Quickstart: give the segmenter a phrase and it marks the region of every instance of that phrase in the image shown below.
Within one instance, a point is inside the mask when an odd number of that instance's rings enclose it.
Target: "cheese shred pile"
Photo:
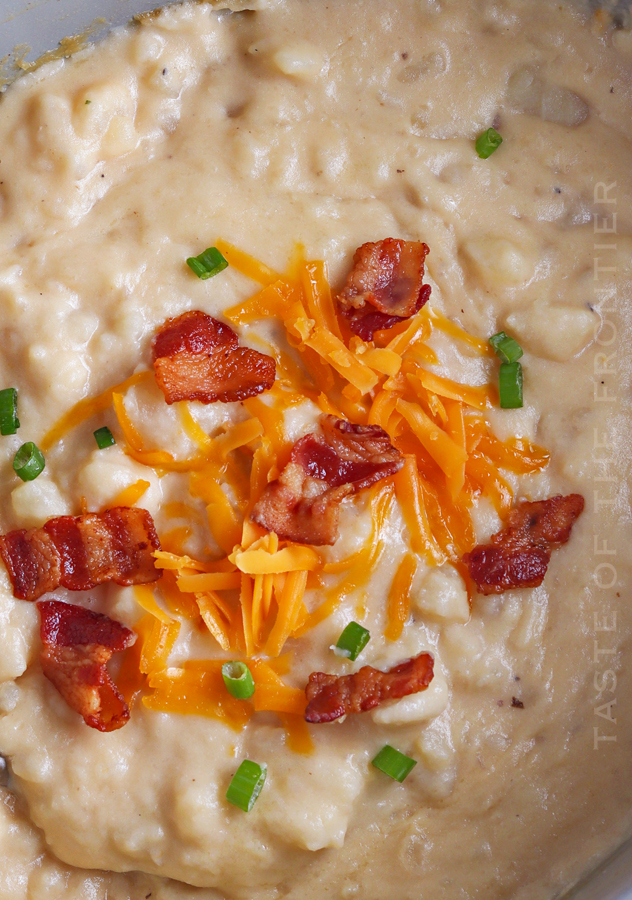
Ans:
[[[133,459],[163,475],[172,471],[187,475],[190,496],[205,505],[208,528],[224,557],[206,562],[189,557],[182,548],[200,522],[193,507],[184,503],[165,504],[165,514],[188,522],[162,535],[155,563],[164,573],[155,590],[163,604],[157,603],[153,586],[135,587],[135,597],[145,612],[135,627],[139,639],[127,653],[117,682],[129,704],[143,690],[142,701],[149,709],[212,716],[239,730],[257,710],[273,711],[281,717],[292,749],[308,753],[312,744],[304,720],[305,694],[282,681],[292,661],[282,650],[290,637],[301,636],[328,617],[345,598],[366,587],[384,551],[384,529],[394,503],[398,503],[408,532],[410,551],[398,566],[386,601],[386,639],[398,640],[409,614],[409,596],[419,557],[431,566],[451,561],[468,581],[461,559],[475,544],[471,510],[477,498],[488,497],[502,520],[513,506],[512,490],[500,470],[524,475],[542,470],[549,462],[549,453],[521,438],[502,442],[490,430],[483,412],[498,403],[495,387],[462,384],[434,372],[440,361],[428,341],[435,329],[483,356],[494,355],[490,347],[428,305],[412,318],[376,335],[371,343],[342,334],[324,262],[307,260],[298,245],[286,274],[282,275],[221,239],[215,244],[232,267],[262,286],[255,295],[223,313],[232,325],[245,326],[261,319],[277,319],[284,327],[294,355],[264,344],[276,360],[277,380],[270,391],[242,402],[249,417],[211,438],[195,419],[195,404],[178,404],[181,427],[197,449],[193,457],[180,460],[162,448],[147,448],[125,405],[127,390],[153,378],[153,371],[139,372],[93,399],[81,401],[54,426],[40,444],[45,451],[93,415],[112,408],[125,441],[124,450]],[[371,532],[365,546],[346,560],[325,564],[316,547],[283,542],[248,519],[250,510],[287,462],[291,449],[284,430],[284,412],[310,399],[321,411],[358,424],[380,425],[404,456],[404,467],[392,478],[370,489]],[[226,659],[190,661],[177,668],[166,665],[184,618],[211,633]],[[236,700],[225,689],[220,669],[224,660],[246,658],[257,688],[251,701]],[[141,479],[118,495],[115,505],[132,505],[141,500],[150,483]],[[326,598],[315,609],[305,600],[306,591],[315,588]]]

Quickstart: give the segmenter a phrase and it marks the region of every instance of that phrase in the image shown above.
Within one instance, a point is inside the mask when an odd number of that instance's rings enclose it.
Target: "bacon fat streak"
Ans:
[[[567,496],[555,496],[542,501],[520,503],[510,512],[506,526],[503,530],[492,536],[490,544],[478,546],[463,558],[481,594],[501,593],[512,588],[525,587],[536,587],[542,583],[549,563],[552,549],[568,542],[573,524],[585,507],[582,495],[572,494]]]
[[[195,400],[205,403],[242,401],[272,387],[276,376],[275,360],[257,351],[239,346],[237,335],[229,326],[200,311],[190,311],[166,322],[158,333],[153,344],[153,358],[156,380],[168,404],[185,400]]]
[[[422,653],[416,657],[400,664],[385,672],[376,669],[370,666],[363,667],[356,673],[340,676],[317,672],[310,674],[305,693],[308,701],[305,713],[305,720],[310,723],[321,723],[333,721],[347,714],[365,712],[377,706],[385,700],[401,698],[425,690],[433,679],[433,657],[427,653]]]
[[[120,623],[81,607],[57,601],[43,601],[37,604],[41,618],[40,632],[42,643],[40,659],[43,672],[71,708],[82,716],[86,724],[102,732],[113,731],[123,726],[129,719],[129,709],[106,669],[106,664],[115,652],[121,652],[135,643],[136,635]]]
[[[297,441],[292,449],[289,461],[276,481],[269,484],[251,513],[252,520],[268,530],[273,531],[282,539],[318,545],[333,544],[338,535],[339,506],[344,498],[398,471],[404,463],[401,453],[391,445],[388,435],[378,426],[365,426],[355,425],[331,416],[326,416],[321,420],[322,434],[309,434]]]
[[[0,554],[7,568],[15,597],[32,601],[60,586],[75,591],[89,590],[102,583],[112,581],[122,586],[155,582],[162,574],[156,569],[153,554],[160,546],[151,515],[145,510],[137,508],[117,507],[99,514],[91,513],[76,517],[64,516],[51,519],[43,527],[30,530],[16,530],[0,536]]]
[[[355,251],[352,268],[344,288],[337,298],[338,304],[343,316],[347,319],[351,331],[366,341],[371,341],[375,331],[387,329],[416,313],[429,299],[431,287],[423,284],[425,259],[430,250],[425,243],[388,238],[378,242],[364,244]]]

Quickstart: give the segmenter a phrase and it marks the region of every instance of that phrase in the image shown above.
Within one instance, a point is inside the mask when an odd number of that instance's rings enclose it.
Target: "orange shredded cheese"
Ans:
[[[378,486],[372,490],[371,505],[372,527],[371,535],[365,547],[352,557],[353,562],[345,577],[333,588],[326,592],[326,599],[318,608],[308,615],[304,623],[296,627],[295,634],[300,636],[326,619],[338,606],[343,599],[365,586],[384,552],[384,543],[382,534],[385,524],[391,513],[394,496],[392,485],[388,484],[384,486]]]
[[[297,544],[293,544],[275,552],[268,552],[262,547],[249,549],[244,551],[238,550],[230,557],[240,571],[252,575],[277,574],[298,571],[313,571],[321,566],[321,557],[313,547]]]
[[[184,544],[190,538],[193,533],[193,529],[187,525],[183,525],[172,529],[168,532],[162,535],[161,540],[161,545],[163,549],[179,555],[184,554]]]
[[[141,436],[132,422],[125,408],[123,395],[114,391],[111,396],[112,404],[118,421],[128,445],[127,451],[132,458],[149,466],[159,467],[175,461],[171,454],[159,450],[149,451],[145,450]]]
[[[226,616],[225,611],[221,607],[221,602],[214,592],[209,591],[204,593],[196,593],[195,600],[201,617],[209,631],[223,650],[228,651],[232,649],[234,638],[232,631],[230,618]]]
[[[232,505],[219,483],[211,477],[205,478],[202,474],[198,477],[192,476],[193,482],[207,504],[207,514],[210,531],[218,545],[226,554],[230,553],[235,545],[239,543],[242,530],[242,518]]]
[[[305,692],[282,681],[290,666],[290,654],[282,654],[288,639],[306,634],[348,597],[360,619],[366,612],[370,580],[387,547],[387,524],[396,499],[407,529],[410,549],[399,564],[385,602],[385,638],[399,640],[409,615],[410,595],[419,559],[436,566],[449,559],[463,571],[462,556],[475,545],[471,506],[477,497],[486,496],[504,517],[514,501],[502,468],[521,475],[543,470],[549,462],[548,452],[523,439],[498,440],[482,413],[498,401],[494,386],[462,384],[426,368],[440,364],[435,350],[426,343],[437,329],[485,356],[494,356],[491,347],[430,306],[366,343],[340,325],[324,261],[307,260],[303,246],[297,244],[285,276],[221,239],[215,243],[233,268],[262,286],[251,297],[227,310],[225,316],[238,326],[274,316],[284,324],[290,352],[265,345],[277,364],[277,381],[264,397],[251,397],[241,404],[250,417],[211,437],[197,421],[188,402],[177,405],[182,429],[196,447],[196,456],[179,460],[162,448],[148,449],[125,407],[125,391],[153,376],[151,372],[139,373],[92,399],[79,402],[51,429],[40,444],[44,451],[82,421],[113,406],[130,457],[160,473],[186,472],[191,496],[205,505],[210,533],[224,556],[204,562],[182,552],[204,515],[186,503],[172,502],[163,505],[165,515],[183,521],[162,536],[163,549],[154,554],[156,567],[164,572],[156,593],[169,611],[162,608],[151,586],[135,586],[134,595],[146,613],[137,624],[138,641],[124,656],[118,678],[121,691],[130,703],[144,689],[143,703],[149,709],[214,717],[239,730],[259,711],[276,712],[285,728],[287,745],[297,752],[310,753],[314,747],[304,717]],[[317,548],[284,542],[251,521],[248,513],[287,463],[291,448],[285,433],[285,412],[311,399],[322,411],[358,424],[380,425],[404,455],[404,466],[391,480],[373,487],[370,494],[371,533],[365,545],[345,559],[325,564]],[[179,667],[166,667],[180,628],[180,617],[209,632],[223,652],[248,659],[256,691],[249,701],[238,701],[228,693],[221,677],[222,660],[192,660]],[[140,479],[117,496],[116,505],[132,506],[144,495],[151,482]],[[325,601],[310,613],[306,590],[324,590]]]
[[[210,452],[214,449],[214,445],[213,441],[210,437],[202,428],[192,414],[187,402],[184,401],[177,404],[181,422],[188,437],[202,450],[206,452]]]
[[[268,285],[281,280],[281,276],[272,269],[260,261],[229,243],[219,237],[215,245],[228,262],[230,266],[245,275],[249,278],[262,284]]]
[[[143,643],[139,666],[142,673],[147,674],[159,671],[165,668],[169,656],[180,631],[180,622],[172,620],[167,624],[155,618],[150,631]]]
[[[277,593],[278,614],[265,647],[266,654],[273,657],[279,655],[287,639],[296,628],[298,615],[303,598],[307,581],[307,571],[292,571],[287,574],[280,597]]]
[[[180,555],[162,550],[158,550],[153,553],[156,568],[171,570],[185,570],[201,571],[201,572],[234,570],[234,566],[230,563],[228,569],[217,568],[215,564],[202,562],[194,559],[186,555]]]
[[[439,547],[432,533],[425,505],[415,458],[411,456],[406,456],[403,468],[395,475],[394,481],[397,498],[408,530],[411,547],[420,558],[425,558],[430,565],[441,565],[446,561],[446,557]]]
[[[450,336],[458,339],[475,349],[482,355],[492,357],[494,357],[494,351],[488,342],[475,337],[433,307],[424,307],[428,312],[434,326],[438,328]]]
[[[68,432],[97,414],[106,410],[111,406],[113,393],[123,393],[133,386],[153,378],[153,373],[149,371],[143,371],[133,375],[124,381],[108,389],[96,397],[79,401],[45,434],[40,443],[40,448],[45,452],[65,436]]]
[[[418,407],[411,403],[400,399],[396,404],[396,409],[407,421],[415,435],[437,464],[447,476],[455,474],[467,458],[466,452],[460,447]]]
[[[434,350],[426,344],[422,342],[417,342],[410,350],[408,358],[414,361],[432,365],[439,365],[440,361]]]
[[[474,408],[481,410],[492,406],[492,393],[490,387],[478,387],[461,384],[450,379],[432,373],[413,363],[412,371],[419,379],[424,388],[442,397],[459,401]]]
[[[177,579],[176,574],[172,571],[168,570],[164,572],[160,581],[160,591],[164,599],[169,610],[173,615],[178,616],[193,622],[198,622],[200,618],[200,612],[194,598],[189,594],[181,592],[177,586]]]
[[[153,618],[149,613],[133,626],[137,636],[135,643],[125,651],[116,680],[117,688],[131,711],[140,692],[145,685],[146,677],[141,670],[141,660],[144,640],[150,629]]]
[[[463,410],[463,405],[458,401],[445,398],[444,405],[447,416],[447,431],[450,436],[457,445],[466,451],[466,440]],[[463,488],[465,481],[465,461],[463,465],[453,471],[447,478],[447,484],[452,500],[456,498]]]
[[[222,458],[225,460],[229,453],[238,448],[247,445],[263,434],[264,430],[261,421],[257,418],[250,418],[230,428],[226,432],[215,439],[215,446],[219,451]]]
[[[158,604],[156,600],[153,588],[148,585],[136,585],[133,589],[136,602],[147,612],[148,612],[156,619],[164,624],[169,625],[173,620]]]
[[[513,493],[510,487],[490,461],[476,451],[468,457],[465,468],[466,473],[491,499],[497,512],[501,518],[505,518],[511,509],[513,498]]]
[[[252,297],[243,303],[235,305],[224,312],[225,317],[230,321],[238,325],[247,324],[262,318],[276,318],[284,320],[292,306],[298,301],[298,293],[295,287],[282,280],[278,280],[265,287]]]
[[[120,506],[127,507],[132,507],[146,492],[150,486],[150,482],[140,479],[122,490],[110,503],[110,507],[116,507]]]
[[[226,691],[221,674],[222,660],[215,661],[189,661],[180,668],[168,668],[158,672],[152,672],[148,679],[148,685],[152,692],[143,698],[142,703],[149,709],[163,712],[193,714],[218,719],[237,731],[241,730],[247,723],[252,713],[252,706],[236,699]]]
[[[394,641],[399,639],[410,612],[410,595],[414,577],[417,569],[417,561],[413,554],[408,553],[404,557],[397,570],[389,592],[387,604],[387,626],[384,633],[388,640]]]
[[[398,334],[387,344],[385,348],[401,356],[414,344],[420,341],[424,341],[430,336],[432,328],[429,317],[425,311],[426,307],[420,313],[412,318],[405,330]]]
[[[365,365],[377,372],[389,376],[396,376],[400,369],[402,364],[401,356],[388,348],[381,349],[377,348],[370,348],[361,354],[357,354]]]
[[[177,583],[178,589],[183,592],[188,593],[211,591],[234,590],[239,589],[241,585],[241,578],[238,572],[232,573],[202,573],[190,575],[183,575],[178,578]]]
[[[265,403],[258,397],[254,397],[246,400],[243,404],[247,411],[261,423],[265,436],[271,443],[273,449],[278,458],[288,449],[285,436],[284,419],[283,414],[273,407]]]
[[[304,343],[318,354],[324,361],[328,363],[347,381],[363,395],[372,390],[378,382],[378,376],[353,354],[348,349],[340,339],[323,327],[315,326],[304,339]]]
[[[253,583],[249,576],[242,573],[241,577],[240,604],[245,645],[246,656],[251,657],[253,656],[255,649],[252,615],[253,591]]]
[[[288,713],[281,713],[280,717],[287,734],[287,746],[294,752],[307,755],[313,753],[314,749],[314,744],[310,732],[309,727],[305,721],[303,713],[299,715]]]
[[[334,306],[331,290],[328,282],[325,263],[321,261],[303,262],[300,268],[300,280],[309,316],[315,323],[331,332],[341,342],[342,336]]]
[[[256,659],[248,661],[248,665],[252,673],[255,684],[255,692],[252,698],[253,705],[256,711],[269,711],[299,715],[303,715],[306,707],[306,699],[304,691],[286,685],[272,667],[262,660]]]

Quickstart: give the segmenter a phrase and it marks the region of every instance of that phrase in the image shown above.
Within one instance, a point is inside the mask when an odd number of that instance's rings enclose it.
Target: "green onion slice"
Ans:
[[[33,442],[29,442],[22,445],[16,453],[13,462],[13,468],[17,475],[25,482],[34,480],[45,469],[45,459],[42,453]]]
[[[259,795],[265,783],[267,769],[266,765],[260,765],[250,760],[243,760],[232,779],[226,793],[226,799],[232,804],[246,812],[251,810]]]
[[[501,363],[499,374],[499,386],[500,406],[504,409],[511,409],[523,407],[523,373],[521,364],[517,362]]]
[[[96,442],[99,449],[103,449],[116,444],[115,440],[110,429],[106,425],[94,431],[93,434]]]
[[[8,388],[0,391],[0,434],[5,435],[10,435],[15,434],[20,425],[17,413],[17,390],[14,388]]]
[[[222,676],[227,689],[232,696],[239,699],[248,699],[254,694],[255,688],[253,677],[247,665],[240,661],[230,661],[222,665]]]
[[[392,778],[400,783],[408,776],[417,763],[417,761],[405,755],[391,746],[387,744],[382,749],[372,761],[372,765]]]
[[[365,628],[353,620],[345,627],[333,649],[336,654],[350,659],[354,661],[370,640],[370,632]]]
[[[214,276],[223,270],[228,266],[228,262],[217,248],[211,246],[196,257],[191,257],[186,260],[187,264],[198,277],[203,280]]]
[[[499,147],[503,140],[500,134],[493,128],[489,128],[478,137],[475,144],[476,151],[479,157],[486,160]]]
[[[502,362],[507,363],[512,363],[518,361],[523,355],[523,351],[519,344],[512,338],[507,335],[504,331],[500,331],[489,339],[490,344]]]

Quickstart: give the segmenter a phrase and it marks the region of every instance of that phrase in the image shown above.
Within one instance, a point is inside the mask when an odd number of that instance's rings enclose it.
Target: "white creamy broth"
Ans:
[[[627,773],[632,714],[625,655],[629,650],[630,517],[626,483],[629,473],[629,306],[632,287],[632,44],[630,34],[573,7],[545,2],[282,2],[238,13],[185,3],[116,33],[97,46],[21,79],[3,96],[0,121],[0,303],[3,340],[0,387],[18,387],[21,430],[0,440],[1,530],[37,527],[53,516],[103,509],[138,478],[150,483],[139,505],[153,513],[160,536],[182,521],[169,516],[169,504],[188,501],[188,475],[158,472],[130,458],[118,431],[116,448],[97,451],[90,432],[115,420],[110,410],[72,430],[48,451],[43,475],[22,485],[10,465],[20,443],[41,438],[72,407],[150,365],[150,341],[165,319],[196,308],[218,317],[259,287],[231,266],[211,281],[197,281],[183,262],[222,237],[282,273],[300,241],[308,259],[325,259],[333,288],[342,287],[356,247],[388,236],[427,242],[431,305],[483,340],[504,328],[524,347],[525,407],[486,412],[498,438],[521,437],[548,448],[552,462],[538,475],[505,475],[517,499],[581,492],[587,504],[567,546],[554,552],[543,585],[489,597],[475,594],[470,615],[465,586],[454,566],[417,565],[408,624],[396,642],[384,638],[388,589],[410,542],[402,513],[395,502],[384,524],[382,552],[368,587],[348,594],[327,619],[287,645],[294,655],[286,683],[303,689],[310,671],[347,672],[368,664],[384,669],[428,649],[435,656],[435,677],[427,691],[337,724],[312,726],[313,753],[294,753],[275,713],[258,713],[240,733],[212,718],[152,711],[137,701],[126,727],[106,735],[86,727],[43,677],[39,664],[39,621],[35,605],[15,599],[1,567],[0,751],[9,763],[3,796],[0,898],[205,898],[471,898],[548,900],[591,869],[631,832],[632,794]],[[128,391],[126,407],[146,443],[186,459],[197,447],[152,382]],[[427,341],[440,360],[433,371],[472,386],[494,382],[496,363],[437,329]],[[323,556],[336,563],[363,548],[371,532],[370,499],[366,491],[342,506],[340,538]],[[226,785],[243,757],[268,762],[266,787],[248,815],[225,803]],[[142,613],[132,590],[109,585],[81,594],[55,593],[133,626]],[[328,649],[360,608],[373,639],[352,668]],[[219,654],[213,638],[184,619],[168,665]],[[369,762],[386,742],[415,758],[418,764],[402,786],[378,774]],[[248,418],[241,403],[190,406],[206,433]],[[279,322],[261,321],[238,328],[241,342],[265,352],[264,342],[289,350]],[[315,428],[321,410],[309,400],[286,413],[285,437],[292,442]],[[200,505],[187,553],[220,556]],[[485,498],[472,511],[477,540],[484,543],[502,524]],[[504,142],[488,160],[478,159],[473,141],[493,124]],[[324,590],[311,586],[305,597],[310,612],[322,602]]]

